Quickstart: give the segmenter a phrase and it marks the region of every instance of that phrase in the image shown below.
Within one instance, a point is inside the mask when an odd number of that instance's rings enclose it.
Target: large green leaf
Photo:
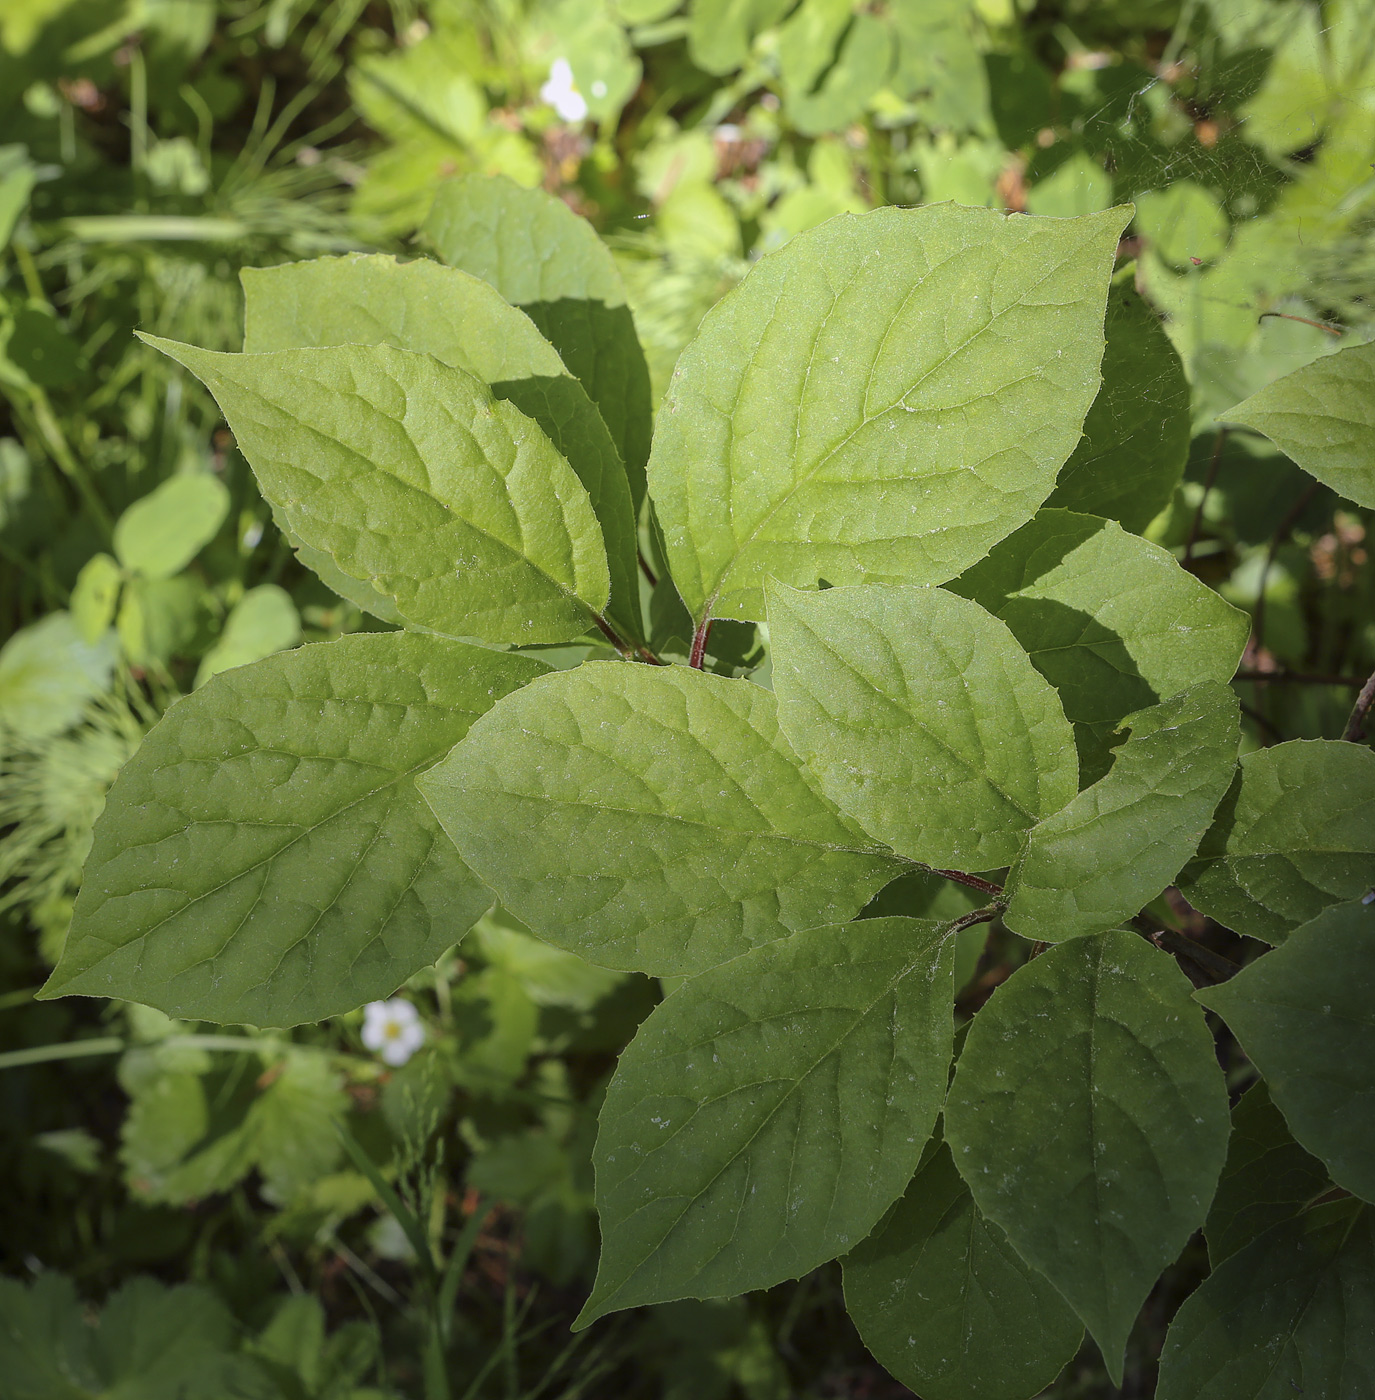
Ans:
[[[643,499],[652,425],[649,374],[620,276],[609,250],[588,222],[574,214],[561,199],[498,176],[467,175],[441,184],[423,232],[443,260],[490,283],[509,303],[522,309],[556,349],[568,370],[579,379],[599,410],[626,465],[636,514]]]
[[[1184,1303],[1173,1320],[1162,1352],[1156,1400],[1294,1400],[1295,1396],[1345,1400],[1375,1393],[1375,1214],[1368,1206],[1353,1217],[1352,1202],[1319,1208],[1270,1231],[1222,1263]]]
[[[459,939],[491,902],[491,896],[460,861],[415,789],[413,777],[444,755],[493,700],[545,671],[541,663],[440,638],[391,633],[347,636],[220,674],[167,711],[113,785],[97,827],[65,952],[42,995],[83,994],[125,998],[193,1018],[270,1025],[315,1021],[385,995]]]
[[[1053,689],[1039,676],[1005,625],[971,602],[938,588],[871,586],[806,592],[775,585],[769,592],[769,623],[780,724],[828,797],[872,835],[905,856],[935,867],[991,870],[1015,860],[1025,831],[1074,796],[1078,773],[1071,733]]]
[[[467,273],[424,259],[400,265],[390,255],[352,255],[243,271],[246,353],[349,344],[389,344],[428,355],[474,374],[541,427],[584,484],[603,532],[612,579],[611,619],[638,639],[641,633],[635,517],[624,466],[597,409],[532,322],[486,282]]]
[[[1023,855],[1008,884],[1012,897],[1004,916],[1008,927],[1028,938],[1052,942],[1108,929],[1139,911],[1166,886],[1195,851],[1235,773],[1240,733],[1238,704],[1229,686],[1206,680],[1160,704],[1127,718],[1132,737],[1116,751],[1112,771],[1032,829]]]
[[[1179,885],[1192,904],[1235,931],[1276,944],[1331,905],[1362,896],[1375,880],[1375,750],[1342,741],[1296,740],[1244,755],[1236,778],[1200,848],[1198,857],[1180,876]]]
[[[1322,357],[1277,380],[1221,416],[1227,422],[1253,428],[1268,437],[1299,466],[1351,501],[1375,510],[1375,343],[1355,345]]]
[[[659,415],[648,476],[673,576],[693,616],[761,619],[765,577],[800,586],[867,582],[938,583],[951,578],[1035,513],[1073,449],[1097,387],[1103,315],[1111,262],[1126,210],[1067,220],[1006,217],[992,210],[940,206],[840,216],[799,236],[755,265],[742,283],[714,307],[681,357]]]
[[[918,1172],[901,1201],[883,1225],[844,1259],[845,1305],[867,1347],[890,1372],[925,1400],[1024,1400],[1047,1386],[1078,1350],[1084,1327],[1055,1288],[1016,1254],[1001,1229],[980,1212],[944,1144]]]
[[[1223,1017],[1267,1082],[1272,1097],[1297,1140],[1325,1163],[1334,1181],[1366,1200],[1375,1200],[1375,926],[1375,903],[1356,901],[1329,909],[1224,984],[1197,992],[1197,999]]]
[[[685,669],[601,661],[551,675],[500,703],[419,786],[458,849],[510,910],[538,935],[603,966],[665,975],[698,973],[778,937],[780,928],[798,930],[851,917],[902,868],[816,791],[778,727],[774,695],[748,681],[725,679]]]
[[[745,65],[755,38],[786,15],[793,0],[691,0],[689,7],[688,47],[694,64],[710,74],[725,75]]]
[[[1250,632],[1250,619],[1180,567],[1169,552],[1126,532],[1112,521],[1048,508],[948,586],[1002,619],[1060,695],[1067,716],[1073,723],[1081,760],[1081,781],[1095,781],[1108,770],[1116,730],[1129,714],[1176,694],[1200,680],[1226,682],[1232,678]]]
[[[603,1250],[597,1280],[578,1325],[614,1310],[679,1298],[728,1296],[795,1278],[844,1252],[864,1238],[909,1180],[934,1125],[946,1085],[953,1033],[950,944],[940,923],[890,917],[816,929],[779,939],[687,981],[651,1014],[618,1064],[601,1111],[595,1165]]]
[[[1157,316],[1135,290],[1135,268],[1129,265],[1113,279],[1105,321],[1106,346],[1102,366],[1103,384],[1084,422],[1084,436],[1061,472],[1047,504],[1118,521],[1130,531],[1141,532],[1169,502],[1187,459],[1190,437],[1190,393],[1182,362]]]
[[[216,397],[268,500],[281,509],[292,535],[334,557],[342,571],[391,597],[404,620],[435,631],[492,642],[547,643],[574,639],[590,629],[609,599],[609,574],[603,540],[585,488],[537,425],[467,372],[422,354],[384,346],[349,345],[254,354],[226,354],[144,337],[199,377]]]
[[[1322,1164],[1293,1140],[1283,1116],[1270,1097],[1264,1080],[1257,1080],[1241,1098],[1232,1111],[1232,1129],[1227,1158],[1204,1229],[1213,1268],[1274,1226],[1292,1218],[1307,1204],[1329,1190],[1328,1174]]]
[[[1226,1153],[1229,1126],[1226,1087],[1204,1019],[1190,1000],[1190,984],[1171,959],[1134,935],[1120,930],[1056,945],[1014,973],[975,1019],[963,1049],[946,1108],[946,1132],[954,1159],[981,1210],[1001,1226],[1020,1255],[1052,1281],[1084,1321],[1103,1353],[1115,1383],[1120,1384],[1126,1337],[1149,1290],[1206,1215]]]

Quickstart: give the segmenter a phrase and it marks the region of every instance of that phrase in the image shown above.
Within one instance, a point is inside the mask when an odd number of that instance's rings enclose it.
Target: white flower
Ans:
[[[552,63],[549,80],[540,88],[540,98],[553,107],[561,119],[567,122],[579,122],[587,116],[588,110],[586,101],[575,86],[571,66],[565,58],[560,57]]]
[[[379,1054],[386,1063],[392,1066],[402,1066],[426,1040],[426,1033],[415,1007],[409,1002],[399,997],[386,1001],[374,1001],[365,1006],[365,1020],[360,1039],[367,1048]]]

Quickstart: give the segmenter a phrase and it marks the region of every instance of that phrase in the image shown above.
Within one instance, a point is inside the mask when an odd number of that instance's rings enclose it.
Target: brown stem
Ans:
[[[1366,722],[1375,703],[1375,671],[1365,682],[1356,700],[1343,733],[1343,739],[1354,742],[1362,742],[1366,732]]]
[[[1003,887],[997,884],[958,870],[938,868],[933,868],[931,872],[992,896],[1000,895],[1003,891]]]
[[[627,643],[601,615],[594,615],[597,627],[625,660],[635,659],[653,665],[662,666],[667,664],[640,643]]]
[[[999,906],[991,906],[973,911],[952,921],[947,929],[947,936],[957,933],[968,927],[983,923],[991,922],[999,916],[1002,911]]]
[[[1262,313],[1258,318],[1258,323],[1269,317],[1275,317],[1301,323],[1324,331],[1338,338],[1344,334],[1344,329],[1335,325],[1310,318],[1280,312],[1270,311]]]
[[[1266,716],[1259,710],[1243,701],[1239,701],[1240,709],[1256,723],[1269,737],[1263,745],[1269,747],[1272,743],[1281,743],[1285,741],[1285,737],[1282,731]]]
[[[1190,959],[1215,983],[1226,981],[1241,970],[1238,964],[1206,947],[1187,935],[1168,928],[1156,928],[1142,917],[1131,920],[1133,926],[1151,942],[1164,951],[1174,952]]]
[[[1221,455],[1229,430],[1225,426],[1218,429],[1203,485],[1203,491],[1190,530],[1185,546],[1182,563],[1186,568],[1191,564],[1194,547],[1201,525],[1208,497],[1214,484],[1219,468]]]
[[[651,587],[652,588],[657,585],[657,578],[653,570],[645,557],[643,551],[637,551],[639,566],[643,574]]]
[[[713,619],[707,616],[696,629],[692,644],[689,665],[695,669],[703,669],[704,657]]]

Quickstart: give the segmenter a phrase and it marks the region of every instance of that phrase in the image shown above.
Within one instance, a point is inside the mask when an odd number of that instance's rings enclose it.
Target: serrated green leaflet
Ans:
[[[266,1026],[316,1021],[385,995],[456,941],[491,903],[491,895],[462,864],[414,788],[413,777],[444,755],[493,700],[546,670],[537,662],[433,637],[393,633],[349,636],[223,673],[172,707],[120,773],[99,821],[63,957],[42,993],[122,997],[156,1006],[174,1015]]]
[[[1276,1227],[1221,1264],[1181,1306],[1171,1325],[1161,1358],[1156,1400],[1293,1400],[1294,1395],[1345,1400],[1375,1394],[1375,1286],[1375,1213],[1364,1207],[1353,1219],[1353,1202],[1344,1202],[1316,1209],[1296,1221]]]
[[[1127,1334],[1152,1285],[1204,1219],[1225,1157],[1229,1127],[1226,1087],[1204,1019],[1190,1000],[1190,984],[1172,960],[1135,935],[1120,930],[1056,945],[1015,973],[975,1018],[962,1052],[945,1111],[947,1141],[980,1209],[1002,1227],[1020,1255],[1052,1281],[1078,1313],[1101,1348],[1114,1382],[1120,1385]]]
[[[636,515],[643,497],[652,426],[649,376],[621,279],[610,253],[587,221],[576,216],[563,201],[540,190],[525,189],[504,178],[467,175],[442,184],[423,232],[443,260],[490,283],[510,303],[521,308],[554,346],[569,371],[579,379],[602,415],[627,468]]]
[[[1375,1200],[1375,1009],[1370,992],[1375,985],[1375,905],[1356,901],[1329,909],[1224,984],[1198,992],[1197,999],[1223,1017],[1266,1080],[1272,1097],[1298,1142],[1324,1162],[1336,1183],[1366,1200]]]
[[[1375,343],[1352,346],[1323,357],[1272,383],[1220,417],[1228,423],[1251,427],[1267,436],[1299,466],[1343,496],[1368,509],[1375,509]]]
[[[1008,625],[1039,671],[1056,687],[1068,718],[1074,723],[1083,783],[1098,780],[1108,769],[1116,731],[1126,716],[1203,681],[1227,682],[1233,675],[1249,634],[1250,619],[1186,572],[1167,551],[1122,530],[1116,523],[1067,511],[1046,509],[948,586],[981,605]]]
[[[366,581],[393,599],[404,620],[436,631],[493,642],[546,643],[571,640],[591,629],[608,600],[610,583],[602,535],[584,487],[538,426],[468,373],[424,355],[386,346],[343,346],[253,354],[224,354],[144,337],[197,375],[216,397],[267,498],[280,508],[293,535],[334,557],[345,574]]]
[[[389,255],[353,255],[245,271],[241,274],[245,297],[245,351],[251,353],[348,344],[387,344],[426,354],[471,373],[540,426],[583,483],[603,531],[612,579],[611,615],[619,630],[641,637],[635,522],[625,467],[596,408],[530,319],[481,279],[425,259],[401,265]]]
[[[1006,926],[1028,938],[1051,942],[1103,931],[1136,913],[1171,881],[1196,849],[1233,777],[1240,736],[1238,703],[1228,686],[1214,681],[1200,683],[1181,694],[1126,719],[1132,735],[1115,753],[1112,771],[1032,829],[1024,852],[1008,884],[1011,900],[1005,912]]]
[[[1227,1158],[1204,1229],[1213,1268],[1271,1228],[1296,1216],[1302,1207],[1330,1189],[1324,1165],[1295,1142],[1280,1111],[1272,1101],[1262,1079],[1249,1088],[1232,1111],[1232,1131]]]
[[[1375,750],[1343,741],[1295,740],[1244,755],[1236,778],[1199,850],[1199,858],[1183,871],[1178,883],[1191,904],[1236,931],[1275,944],[1331,905],[1362,896],[1375,880]]]
[[[112,544],[121,565],[155,580],[168,578],[182,570],[215,535],[230,509],[230,494],[221,479],[206,472],[176,474],[129,507],[115,524]]]
[[[981,1213],[944,1145],[919,1171],[887,1221],[844,1259],[845,1304],[866,1346],[889,1371],[925,1400],[1024,1400],[1049,1384],[1079,1348],[1084,1326],[1054,1287],[1019,1257],[1000,1228]]]
[[[952,577],[1032,516],[1072,451],[1098,384],[1103,312],[1113,250],[1128,213],[1122,210],[1071,220],[1010,219],[989,210],[940,205],[914,210],[885,209],[829,220],[757,263],[738,288],[717,303],[680,359],[658,418],[648,477],[673,576],[693,616],[762,619],[764,579],[771,575],[789,584],[938,583]]]
[[[1141,532],[1169,502],[1187,459],[1190,435],[1190,395],[1183,365],[1158,317],[1135,290],[1135,267],[1130,265],[1115,275],[1108,298],[1105,325],[1106,345],[1102,365],[1103,384],[1084,422],[1084,436],[1060,473],[1047,505],[1117,520],[1130,531]]]
[[[1068,802],[1076,790],[1078,774],[1072,736],[1055,693],[1035,670],[1006,627],[978,606],[938,588],[869,586],[809,592],[774,586],[769,589],[769,626],[780,724],[830,799],[869,833],[903,855],[932,866],[986,870],[1012,863],[1027,829]]]
[[[541,937],[603,966],[666,975],[697,973],[792,931],[851,917],[903,867],[844,818],[812,785],[778,727],[774,695],[747,681],[720,678],[690,670],[602,661],[552,675],[502,702],[419,786],[460,852],[514,914]]]
[[[846,1251],[864,1237],[908,1182],[931,1132],[945,1088],[953,1031],[950,945],[939,923],[892,918],[860,921],[783,937],[685,983],[651,1014],[620,1061],[601,1110],[595,1165],[603,1248],[596,1285],[577,1325],[617,1309],[689,1296],[727,1296],[796,1277]]]

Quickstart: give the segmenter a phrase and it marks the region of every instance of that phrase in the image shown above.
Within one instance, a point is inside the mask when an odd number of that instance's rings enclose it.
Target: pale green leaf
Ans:
[[[1230,233],[1229,219],[1215,196],[1194,181],[1184,179],[1172,182],[1169,188],[1144,192],[1136,198],[1136,226],[1159,255],[1176,267],[1185,268],[1197,262],[1213,262],[1226,250]]]
[[[426,355],[383,346],[344,346],[253,354],[224,354],[144,337],[198,375],[216,397],[268,500],[281,509],[290,531],[308,545],[333,555],[343,571],[389,595],[406,621],[440,632],[494,642],[544,643],[571,640],[589,630],[609,597],[609,579],[601,532],[583,486],[537,425],[467,372]]]
[[[541,663],[439,638],[390,633],[351,635],[221,674],[170,708],[117,778],[99,821],[63,957],[43,993],[117,996],[194,1018],[277,1026],[321,1019],[383,996],[459,939],[492,900],[458,858],[414,788],[413,777],[444,755],[493,700],[543,672]]]
[[[854,10],[851,0],[804,0],[778,31],[778,63],[790,123],[802,134],[814,136],[842,129],[862,116],[871,98],[883,87],[893,65],[895,46],[891,28],[880,16]]]
[[[620,1061],[601,1110],[595,1164],[602,1253],[596,1284],[577,1326],[617,1309],[687,1297],[728,1296],[800,1276],[860,1242],[908,1182],[931,1132],[945,1091],[953,1032],[950,946],[938,922],[876,918],[812,930],[779,939],[687,981],[651,1014]]]
[[[689,8],[688,46],[693,63],[707,73],[725,75],[745,65],[756,36],[783,18],[790,8],[791,0],[691,0]]]
[[[464,858],[512,912],[540,937],[602,966],[665,975],[698,973],[779,936],[779,928],[798,930],[852,917],[902,866],[838,813],[814,787],[779,729],[774,695],[756,685],[681,668],[597,661],[548,676],[498,705],[419,786]]]
[[[1263,1079],[1255,1082],[1241,1098],[1232,1111],[1232,1131],[1227,1158],[1204,1229],[1213,1268],[1274,1226],[1293,1218],[1307,1204],[1329,1190],[1328,1174],[1322,1164],[1295,1142],[1279,1109],[1275,1107]]]
[[[659,415],[648,477],[674,578],[693,616],[761,619],[765,577],[800,586],[868,582],[939,583],[955,575],[1035,514],[1074,447],[1099,383],[1104,308],[1113,254],[1128,212],[1120,209],[1077,220],[1010,218],[992,210],[940,205],[911,210],[892,208],[832,219],[758,262],[739,286],[714,307],[681,357]]]
[[[1112,201],[1112,179],[1104,170],[1100,162],[1081,150],[1068,159],[1045,178],[1037,181],[1026,195],[1026,209],[1030,214],[1054,217],[1070,217],[1093,213],[1108,207]]]
[[[1128,530],[1141,532],[1170,501],[1187,459],[1190,437],[1190,391],[1181,360],[1156,313],[1135,290],[1133,265],[1115,276],[1108,298],[1105,327],[1106,343],[1102,366],[1103,383],[1084,422],[1083,437],[1060,473],[1047,504],[1119,521]]]
[[[115,553],[124,567],[153,579],[165,579],[181,571],[217,533],[230,507],[229,491],[218,477],[199,471],[175,475],[129,507],[116,523],[113,537]]]
[[[197,671],[196,685],[203,684],[210,676],[231,668],[248,664],[297,645],[301,639],[300,617],[289,595],[277,585],[264,584],[247,591],[229,612],[218,640],[204,656]]]
[[[113,622],[124,575],[117,563],[109,554],[97,553],[88,560],[79,573],[70,598],[70,614],[81,639],[88,645],[94,645]]]
[[[1249,636],[1250,619],[1180,567],[1169,552],[1124,531],[1116,524],[1096,517],[1046,509],[948,586],[951,590],[972,599],[1006,623],[1038,669],[1058,690],[1067,717],[1073,722],[1081,763],[1081,782],[1097,781],[1108,769],[1116,731],[1128,715],[1181,692],[1198,681],[1229,681]]]
[[[897,1378],[925,1400],[1024,1400],[1049,1385],[1080,1345],[1084,1327],[1055,1288],[1017,1255],[1001,1229],[981,1213],[944,1146],[918,1172],[898,1206],[879,1229],[844,1259],[845,1306],[870,1352]]]
[[[1036,672],[1006,626],[975,604],[938,588],[869,586],[806,592],[775,585],[768,593],[774,683],[782,728],[832,801],[871,834],[904,856],[934,866],[987,871],[1014,861],[1025,831],[1074,796],[1078,774],[1072,735],[1054,691]]]
[[[1356,901],[1329,909],[1293,933],[1283,945],[1258,959],[1224,984],[1197,992],[1196,999],[1222,1016],[1266,1081],[1271,1095],[1298,1142],[1324,1162],[1336,1183],[1366,1200],[1375,1200],[1375,1001],[1375,903]]]
[[[1295,740],[1243,755],[1236,778],[1199,850],[1199,857],[1182,872],[1178,884],[1192,905],[1239,933],[1276,944],[1331,905],[1359,897],[1375,884],[1375,749],[1337,740]]]
[[[1157,1400],[1294,1400],[1295,1396],[1324,1400],[1358,1400],[1375,1393],[1375,1211],[1365,1207],[1353,1218],[1352,1202],[1341,1202],[1277,1227],[1222,1263],[1181,1306],[1167,1334],[1156,1391]]]
[[[1018,970],[975,1018],[961,1055],[944,1116],[952,1154],[980,1209],[1001,1226],[1022,1258],[1046,1275],[1072,1305],[1102,1349],[1111,1377],[1120,1385],[1126,1339],[1141,1305],[1158,1277],[1205,1218],[1226,1153],[1229,1125],[1226,1086],[1204,1018],[1190,1000],[1191,985],[1172,960],[1132,933],[1116,931],[1059,944]]]
[[[493,285],[506,301],[522,309],[551,343],[598,408],[626,465],[636,515],[645,492],[644,466],[650,448],[651,418],[649,373],[619,273],[610,252],[587,221],[574,214],[562,200],[539,189],[526,189],[503,177],[468,175],[441,184],[423,232],[444,261]]]
[[[106,631],[93,642],[86,641],[69,613],[57,610],[11,635],[0,650],[0,732],[28,740],[44,740],[75,724],[88,702],[109,688],[118,650],[114,633]]]
[[[614,620],[638,638],[641,633],[635,520],[624,466],[597,409],[528,316],[506,302],[492,286],[471,274],[424,259],[400,265],[391,256],[355,254],[241,272],[245,297],[245,351],[252,353],[347,344],[387,344],[426,354],[474,375],[540,426],[583,483],[602,528],[611,570]]]
[[[1343,496],[1361,506],[1375,510],[1375,343],[1354,345],[1322,357],[1277,380],[1221,416],[1226,422],[1252,428],[1268,437],[1299,466]]]
[[[1240,733],[1238,704],[1228,685],[1206,680],[1160,704],[1127,718],[1132,737],[1116,751],[1111,772],[1031,830],[1025,850],[1007,885],[1012,898],[1004,915],[1008,927],[1028,938],[1051,942],[1102,931],[1135,914],[1165,888],[1195,851],[1235,773]]]

